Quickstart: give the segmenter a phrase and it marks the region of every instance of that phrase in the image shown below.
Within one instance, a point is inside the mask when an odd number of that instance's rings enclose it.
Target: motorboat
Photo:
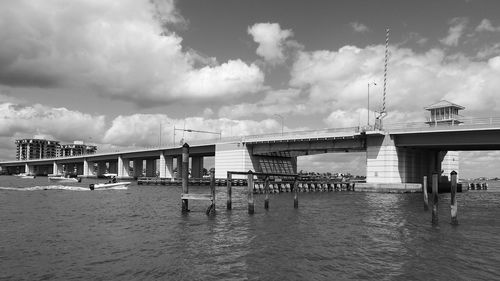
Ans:
[[[106,173],[101,175],[106,178],[110,178],[117,177],[117,174],[115,173]]]
[[[102,183],[94,184],[90,184],[89,187],[90,190],[103,189],[115,189],[126,188],[132,183],[130,182],[109,182],[107,183]]]
[[[69,177],[59,176],[49,176],[48,179],[49,181],[56,182],[64,183],[77,182],[81,182],[82,179],[80,178]]]
[[[33,179],[37,176],[33,175],[20,175],[20,178],[27,179]]]

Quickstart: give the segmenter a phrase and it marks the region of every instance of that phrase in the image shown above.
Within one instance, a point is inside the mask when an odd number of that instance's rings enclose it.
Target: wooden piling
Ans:
[[[187,194],[189,193],[188,184],[188,177],[189,169],[188,171],[189,159],[189,146],[186,142],[182,147],[182,188],[183,194]],[[188,199],[182,199],[182,212],[189,212],[188,203]]]
[[[265,199],[264,206],[266,210],[269,209],[269,177],[266,176],[265,179],[264,183],[264,187]]]
[[[433,199],[432,206],[432,224],[437,224],[438,222],[438,175],[437,173],[433,173],[432,176],[432,195]]]
[[[254,214],[254,203],[253,192],[254,180],[253,182],[254,177],[253,173],[250,169],[248,172],[248,178],[247,182],[248,186],[248,214]]]
[[[210,175],[210,183],[211,197],[212,199],[211,204],[208,208],[206,212],[207,215],[215,215],[216,209],[216,199],[215,195],[216,191],[215,186],[216,186],[215,181],[215,171],[212,169],[211,168]]]
[[[229,171],[227,174],[227,200],[226,204],[227,210],[231,210],[232,208],[232,175]]]
[[[451,212],[451,224],[454,225],[458,225],[457,214],[458,208],[456,200],[457,180],[457,173],[456,171],[452,171],[450,175],[451,175],[451,202],[450,206]]]
[[[428,181],[427,180],[427,176],[424,176],[423,179],[422,189],[423,195],[424,207],[424,211],[428,211],[429,207],[428,195],[427,186]]]
[[[294,208],[297,209],[298,207],[298,191],[299,193],[298,181],[299,180],[295,179],[293,184],[294,194]]]

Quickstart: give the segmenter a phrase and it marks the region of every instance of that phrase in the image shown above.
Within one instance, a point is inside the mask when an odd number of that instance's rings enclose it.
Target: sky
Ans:
[[[2,0],[0,7],[0,159],[7,160],[15,158],[15,139],[42,137],[68,143],[78,140],[97,145],[100,151],[117,150],[173,143],[174,127],[222,133],[222,137],[276,132],[285,131],[308,130],[365,125],[383,106],[386,28],[390,28],[386,86],[386,124],[425,121],[427,114],[424,107],[443,99],[466,107],[461,113],[465,117],[481,117],[500,116],[500,20],[498,16],[500,2],[493,0],[400,1],[394,0],[299,1],[295,0],[49,0],[40,1]],[[299,158],[299,169],[311,171],[334,171],[364,174],[365,153],[320,155]],[[462,152],[460,173],[462,177],[499,176],[494,164],[500,152]],[[215,137],[208,134],[175,132],[186,140]],[[368,86],[370,82],[370,107],[368,111]]]

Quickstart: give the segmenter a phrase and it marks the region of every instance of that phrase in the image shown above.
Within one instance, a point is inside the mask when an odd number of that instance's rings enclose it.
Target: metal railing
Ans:
[[[390,133],[395,132],[404,132],[427,131],[441,131],[462,130],[479,129],[500,128],[500,117],[476,117],[472,118],[465,118],[455,119],[459,122],[452,121],[454,122],[449,121],[449,124],[444,123],[430,122],[421,122],[399,123],[394,123],[384,124],[384,130]]]

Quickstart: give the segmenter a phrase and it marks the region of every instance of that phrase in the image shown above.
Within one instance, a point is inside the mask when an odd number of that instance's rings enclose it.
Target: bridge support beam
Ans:
[[[55,160],[53,163],[53,169],[52,173],[55,175],[63,175],[64,173],[63,169],[63,165],[62,164],[58,164]]]
[[[160,178],[172,178],[173,176],[173,156],[166,156],[163,151],[160,155],[159,165],[160,171]]]
[[[393,137],[388,134],[384,135],[372,135],[367,137],[367,183],[385,183],[389,184],[406,183],[420,183],[423,176],[431,177],[432,173],[436,172],[448,175],[453,170],[458,170],[458,152],[439,151],[421,148],[396,147]]]
[[[99,177],[106,173],[107,171],[107,163],[103,161],[99,161],[101,162],[98,162],[98,167],[97,176]]]
[[[130,177],[129,173],[130,167],[130,160],[125,158],[124,158],[120,155],[118,158],[117,164],[118,164],[117,174],[117,178],[122,179],[129,179]]]
[[[94,177],[94,163],[89,161],[86,159],[84,159],[83,168],[83,177]]]
[[[118,161],[111,160],[113,161],[109,161],[108,173],[117,174],[118,174]]]
[[[133,161],[133,165],[134,177],[141,177],[143,173],[143,159],[136,159]]]
[[[191,157],[191,176],[194,178],[202,178],[203,176],[203,157],[197,156],[199,157]]]
[[[255,171],[255,169],[252,161],[252,157],[250,152],[246,145],[242,143],[225,143],[221,144],[216,144],[215,159],[215,178],[227,178],[227,172],[230,171],[248,172],[250,170]],[[233,178],[246,178],[245,175],[234,175]]]
[[[146,176],[149,177],[155,177],[156,175],[156,159],[146,159]]]

